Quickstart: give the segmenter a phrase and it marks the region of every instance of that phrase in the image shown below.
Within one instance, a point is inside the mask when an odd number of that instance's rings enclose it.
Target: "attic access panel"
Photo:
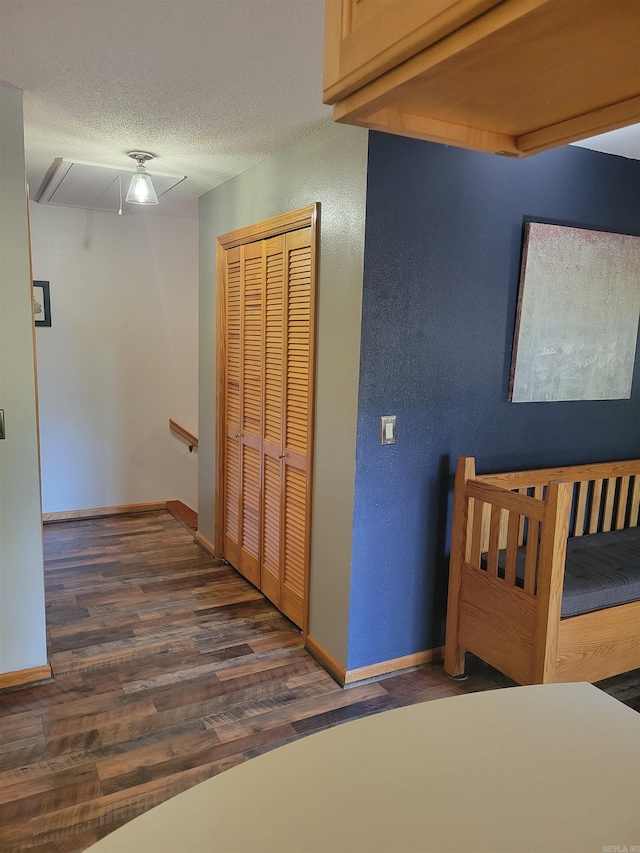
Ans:
[[[56,158],[48,171],[42,184],[35,197],[38,203],[118,213],[120,203],[120,181],[122,186],[122,213],[135,213],[141,206],[124,202],[132,174],[136,172],[134,168],[108,166],[63,158]],[[158,198],[184,180],[186,176],[172,175],[149,170]]]

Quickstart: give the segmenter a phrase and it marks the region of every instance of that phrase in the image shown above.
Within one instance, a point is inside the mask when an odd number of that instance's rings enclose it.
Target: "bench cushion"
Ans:
[[[569,538],[567,544],[567,555],[561,613],[562,617],[570,616],[640,600],[640,528],[633,527],[621,530]]]
[[[561,614],[562,618],[640,600],[640,528],[633,527],[621,530],[568,538]],[[516,572],[518,586],[523,586],[525,559],[525,546],[518,549]],[[504,577],[506,551],[502,550],[499,554],[499,574]],[[481,563],[486,570],[486,557]]]

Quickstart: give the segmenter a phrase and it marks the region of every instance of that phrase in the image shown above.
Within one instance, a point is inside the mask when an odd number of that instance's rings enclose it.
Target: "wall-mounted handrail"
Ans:
[[[189,445],[189,451],[192,452],[194,448],[198,448],[198,438],[171,419],[169,419],[169,429],[179,435],[187,441]]]

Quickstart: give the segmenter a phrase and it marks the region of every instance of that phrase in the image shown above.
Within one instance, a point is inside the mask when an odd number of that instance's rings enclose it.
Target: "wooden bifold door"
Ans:
[[[219,238],[218,334],[218,399],[220,404],[218,456],[217,527],[222,529],[218,551],[242,574],[262,591],[296,625],[306,629],[308,594],[314,353],[315,253],[316,205]]]

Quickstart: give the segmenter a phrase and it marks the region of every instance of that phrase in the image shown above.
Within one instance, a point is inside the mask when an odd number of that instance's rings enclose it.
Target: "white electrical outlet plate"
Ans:
[[[396,441],[396,416],[381,416],[381,445],[394,444]]]

